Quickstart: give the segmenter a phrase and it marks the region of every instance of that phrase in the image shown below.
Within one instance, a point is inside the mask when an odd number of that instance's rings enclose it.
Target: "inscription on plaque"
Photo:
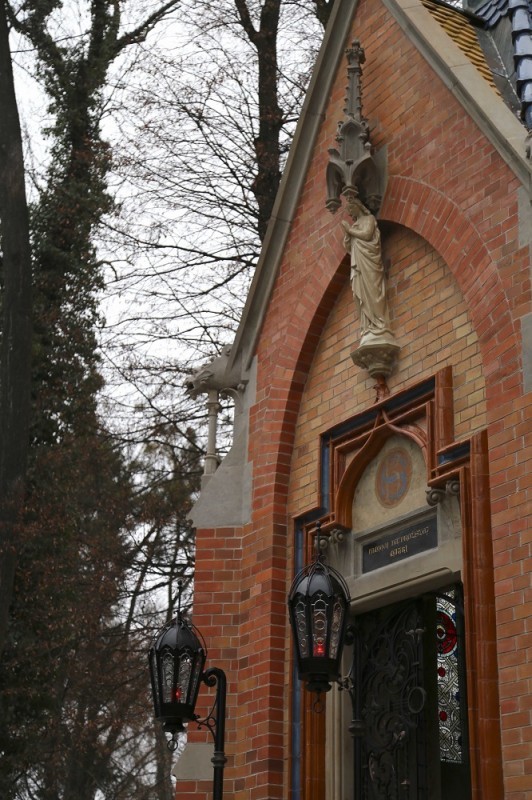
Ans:
[[[366,573],[389,565],[437,547],[438,542],[437,531],[437,520],[435,516],[422,522],[392,533],[388,533],[363,546],[362,561],[362,572]]]

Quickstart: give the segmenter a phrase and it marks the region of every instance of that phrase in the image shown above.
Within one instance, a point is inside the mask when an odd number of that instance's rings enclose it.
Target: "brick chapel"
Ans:
[[[208,641],[208,661],[223,668],[228,679],[224,797],[239,800],[532,800],[532,654],[531,501],[532,298],[531,294],[532,176],[528,131],[532,126],[532,18],[528,0],[479,0],[461,8],[432,0],[336,0],[297,130],[261,256],[234,343],[204,371],[195,388],[208,401],[213,425],[220,391],[235,397],[233,448],[219,465],[211,435],[202,492],[192,514],[197,543],[193,620]],[[349,620],[357,635],[343,650],[343,683],[317,697],[298,680],[286,600],[295,574],[313,559],[315,552],[342,575],[349,590]],[[210,798],[212,742],[189,724],[189,742],[175,769],[179,799]]]

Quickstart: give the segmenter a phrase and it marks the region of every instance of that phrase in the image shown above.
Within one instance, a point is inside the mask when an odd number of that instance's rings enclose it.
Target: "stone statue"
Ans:
[[[351,354],[354,363],[366,369],[372,377],[377,379],[377,400],[381,399],[388,394],[386,379],[392,372],[398,357],[400,348],[395,339],[391,327],[387,301],[384,268],[382,260],[380,233],[376,219],[352,189],[343,192],[352,222],[342,221],[344,232],[344,246],[350,255],[351,265],[351,285],[355,301],[359,310],[361,338],[358,348]]]
[[[354,297],[360,314],[361,346],[380,341],[386,336],[393,336],[391,329],[387,304],[384,270],[382,260],[380,234],[376,219],[358,198],[350,197],[346,205],[353,222],[341,222],[345,232],[344,245],[351,258],[351,284]]]

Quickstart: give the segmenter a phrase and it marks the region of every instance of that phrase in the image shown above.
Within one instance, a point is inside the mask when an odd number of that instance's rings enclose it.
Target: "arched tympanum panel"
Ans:
[[[423,452],[426,463],[427,447],[427,436],[423,428],[411,423],[402,427],[394,425],[387,419],[386,415],[382,415],[376,425],[361,443],[360,448],[354,457],[352,457],[339,481],[336,493],[336,520],[339,525],[348,529],[353,528],[352,512],[354,495],[358,484],[366,469],[382,449],[388,440],[397,435],[415,443]],[[427,464],[427,483],[430,477]]]

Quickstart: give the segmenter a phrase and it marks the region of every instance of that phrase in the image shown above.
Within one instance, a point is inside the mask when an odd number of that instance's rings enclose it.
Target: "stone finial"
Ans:
[[[369,123],[362,113],[362,93],[361,88],[362,66],[365,60],[365,55],[359,41],[355,40],[346,51],[348,84],[344,112],[347,118],[339,124],[336,139],[340,149],[333,148],[329,149],[329,163],[327,169],[327,195],[326,206],[334,214],[341,205],[341,196],[348,191],[355,193],[372,213],[377,213],[380,207],[382,192],[379,171],[371,153],[371,144],[369,138]]]

